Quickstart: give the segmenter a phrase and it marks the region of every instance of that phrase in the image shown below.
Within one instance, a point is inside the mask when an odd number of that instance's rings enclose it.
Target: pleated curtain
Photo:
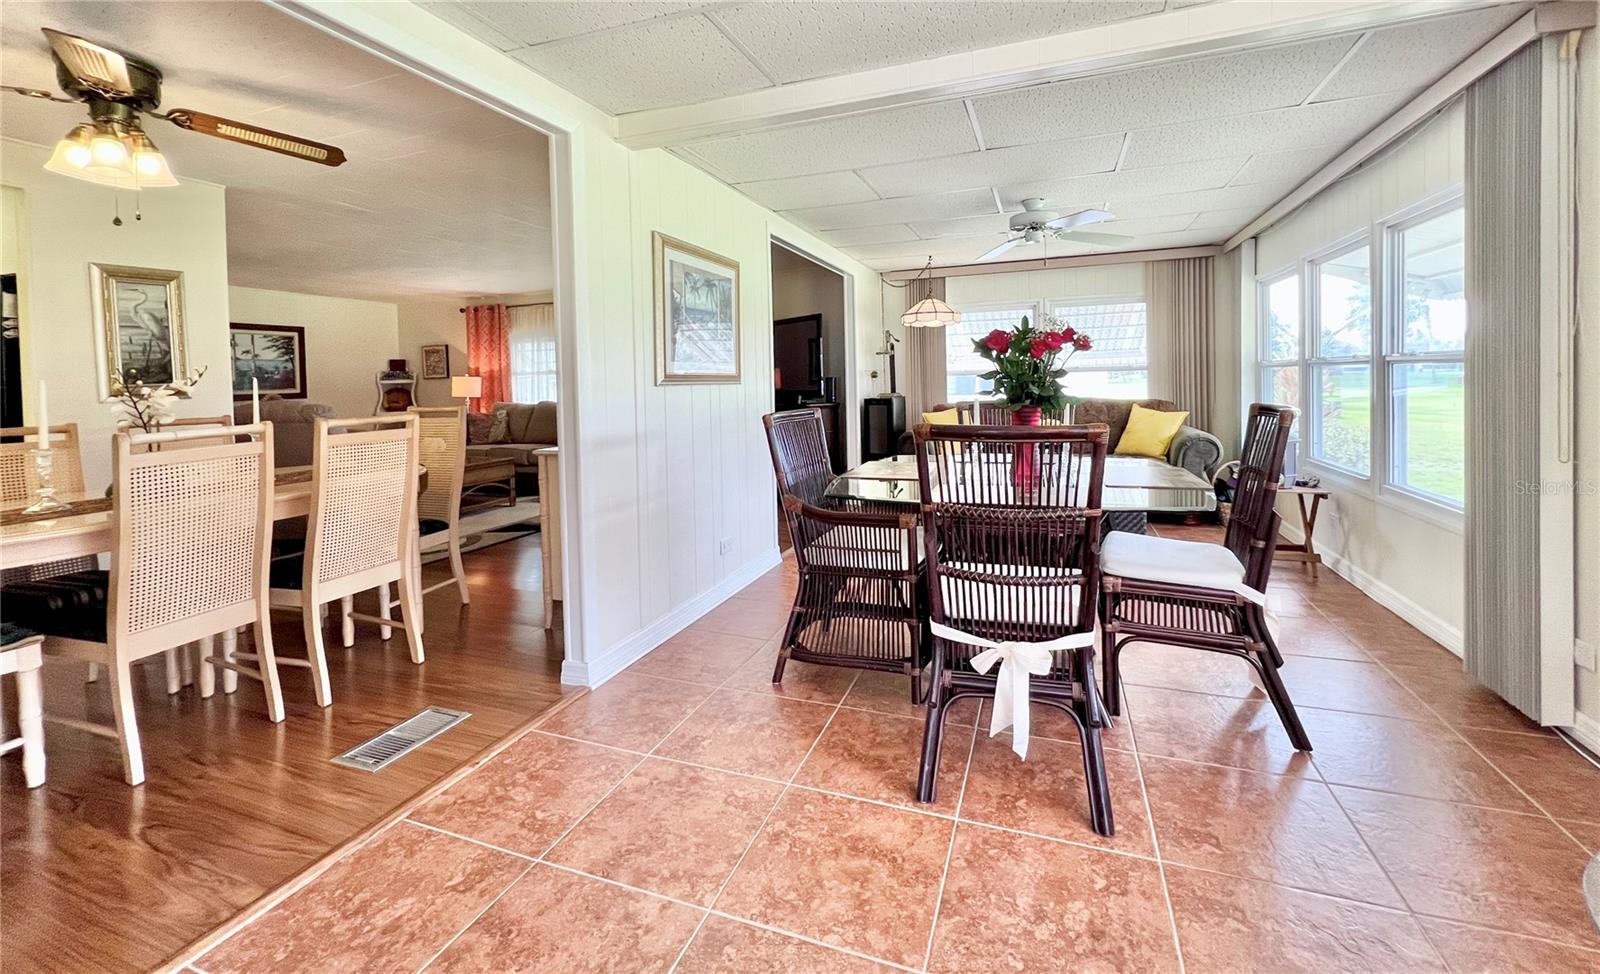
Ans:
[[[481,397],[469,401],[469,410],[484,411],[495,403],[513,401],[510,380],[510,348],[509,321],[506,307],[502,303],[470,306],[466,312],[468,372],[482,378]]]
[[[1147,262],[1145,280],[1151,395],[1169,399],[1190,413],[1188,424],[1207,430],[1212,428],[1212,407],[1216,377],[1216,340],[1213,257],[1203,257]]]
[[[947,326],[935,327],[905,327],[905,389],[908,425],[921,422],[921,414],[947,399],[947,362],[946,358]],[[907,308],[929,297],[945,300],[946,290],[944,278],[920,278],[909,283],[906,289]]]

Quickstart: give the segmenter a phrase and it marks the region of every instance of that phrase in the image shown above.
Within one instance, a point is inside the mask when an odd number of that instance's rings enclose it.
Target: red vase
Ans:
[[[1034,405],[1020,406],[1012,412],[1012,425],[1025,426],[1038,426],[1042,424],[1042,408]]]
[[[1015,446],[1012,476],[1014,487],[1021,492],[1037,488],[1039,476],[1037,468],[1037,453],[1035,444],[1019,444]],[[1040,426],[1042,422],[1042,408],[1035,405],[1024,405],[1012,411],[1012,425],[1023,426]]]

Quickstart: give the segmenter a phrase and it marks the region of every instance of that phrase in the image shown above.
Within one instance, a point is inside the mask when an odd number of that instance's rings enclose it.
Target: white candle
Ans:
[[[38,449],[50,449],[49,421],[46,383],[43,379],[38,382]]]
[[[260,405],[258,379],[253,376],[251,385],[252,387],[252,425],[260,424]]]

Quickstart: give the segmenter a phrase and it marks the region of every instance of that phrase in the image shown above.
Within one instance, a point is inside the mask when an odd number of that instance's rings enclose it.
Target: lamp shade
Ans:
[[[452,376],[451,383],[451,395],[455,398],[473,399],[481,397],[483,381],[481,376],[472,375]]]
[[[960,321],[961,317],[960,313],[938,298],[928,297],[917,303],[901,315],[901,323],[908,327],[939,327]]]

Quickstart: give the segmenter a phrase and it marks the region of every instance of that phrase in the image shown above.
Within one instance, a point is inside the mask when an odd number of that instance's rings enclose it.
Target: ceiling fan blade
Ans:
[[[984,262],[998,257],[1004,254],[1017,245],[1022,242],[1025,238],[1021,237],[1017,237],[1006,240],[977,258],[977,262]]]
[[[136,93],[126,57],[118,52],[70,34],[48,28],[41,28],[60,64],[84,86],[98,90],[107,95],[131,96]]]
[[[345,154],[336,146],[304,139],[283,133],[187,109],[175,109],[160,116],[181,128],[239,143],[253,146],[308,161],[332,167],[342,165],[346,160]]]
[[[1081,231],[1073,231],[1069,230],[1056,233],[1057,238],[1062,240],[1109,246],[1117,246],[1132,238],[1126,235]]]
[[[1079,226],[1083,226],[1115,219],[1115,215],[1107,211],[1095,209],[1086,209],[1052,220],[1044,225],[1049,229],[1068,229]]]

